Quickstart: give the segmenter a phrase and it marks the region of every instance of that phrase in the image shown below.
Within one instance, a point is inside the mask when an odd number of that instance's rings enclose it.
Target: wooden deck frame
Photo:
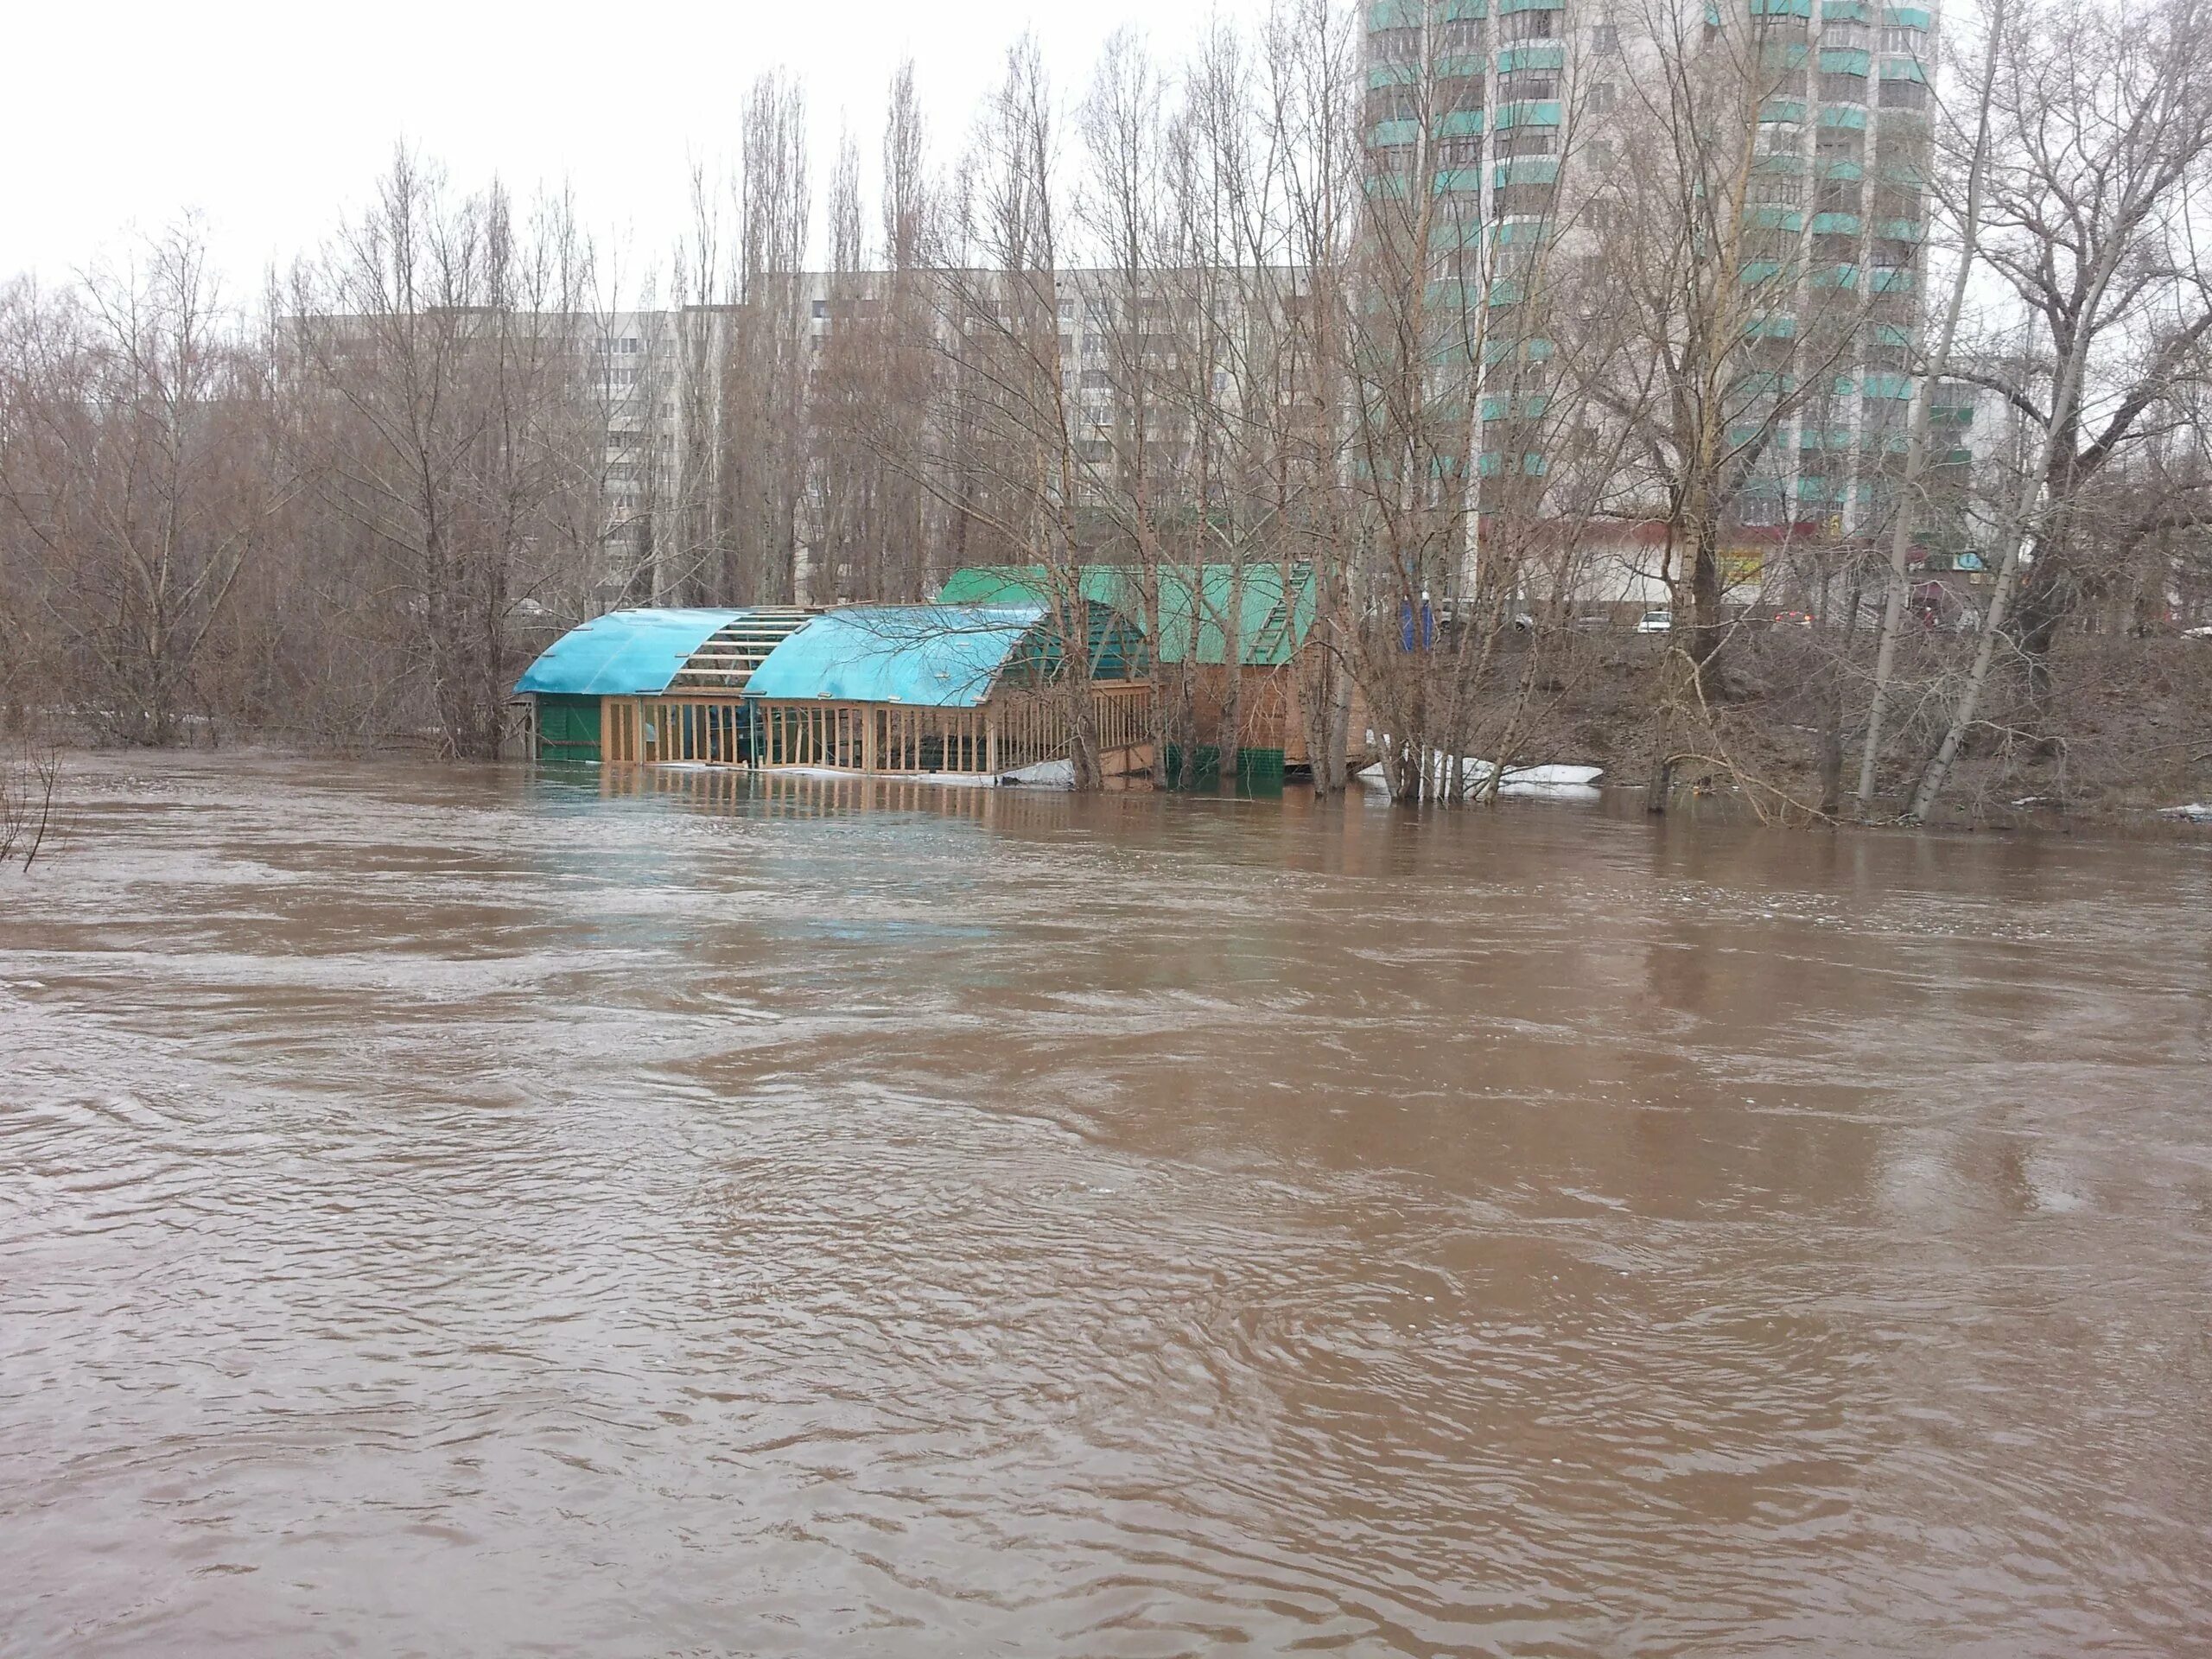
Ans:
[[[882,702],[756,701],[754,765],[764,767],[810,767],[862,773],[911,774],[931,772],[999,774],[1067,757],[1072,742],[1064,701],[1050,692],[1001,690],[976,708],[944,708]],[[1142,681],[1095,685],[1091,691],[1101,751],[1109,754],[1137,749],[1147,741],[1149,684]]]
[[[601,698],[600,755],[606,764],[817,768],[863,774],[999,774],[1068,757],[1071,742],[1065,700],[1052,692],[1006,687],[976,708],[951,708],[839,701],[775,702],[693,691]],[[1151,685],[1142,681],[1094,685],[1091,694],[1099,746],[1111,772],[1145,764],[1135,757],[1149,744]]]

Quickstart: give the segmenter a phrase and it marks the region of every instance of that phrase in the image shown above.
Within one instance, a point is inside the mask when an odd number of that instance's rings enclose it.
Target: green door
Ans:
[[[601,760],[601,699],[595,696],[540,695],[537,699],[538,759],[596,762]]]

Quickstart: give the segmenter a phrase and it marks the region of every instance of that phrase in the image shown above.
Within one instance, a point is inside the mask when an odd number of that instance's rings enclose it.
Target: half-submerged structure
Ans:
[[[747,760],[749,732],[742,696],[753,674],[778,645],[807,622],[812,613],[800,608],[700,609],[651,608],[615,611],[586,622],[561,637],[535,661],[515,687],[533,705],[532,751],[540,759],[641,763],[682,760],[729,765]]]
[[[1103,606],[1089,607],[1086,673],[1077,684],[1044,606],[975,605],[851,606],[819,616],[779,646],[753,677],[747,691],[758,721],[755,765],[879,773],[995,776],[1063,766],[1071,755],[1075,716],[1084,709],[1107,775],[1124,775],[1148,765],[1145,652],[1135,626]]]
[[[1147,654],[1135,624],[1102,605],[1088,606],[1086,650],[1078,672],[1042,605],[971,606],[855,606],[817,615],[794,610],[636,610],[611,613],[569,632],[537,659],[516,686],[535,705],[534,753],[541,759],[823,769],[842,772],[990,779],[1022,772],[1050,780],[1069,777],[1077,717],[1088,727],[1106,776],[1124,775],[1149,767]]]
[[[1187,695],[1192,771],[1201,776],[1217,771],[1233,708],[1240,775],[1249,779],[1275,778],[1309,765],[1306,721],[1300,696],[1300,656],[1308,642],[1317,607],[1313,571],[1303,563],[1166,565],[1154,572],[1156,592],[1146,594],[1143,572],[1135,568],[1091,563],[1059,577],[1040,567],[971,567],[954,572],[939,590],[940,602],[966,604],[1051,603],[1056,586],[1079,589],[1084,600],[1132,620],[1144,631],[1162,682],[1154,690],[1163,698]],[[1175,778],[1185,772],[1182,756],[1170,754],[1166,769]]]

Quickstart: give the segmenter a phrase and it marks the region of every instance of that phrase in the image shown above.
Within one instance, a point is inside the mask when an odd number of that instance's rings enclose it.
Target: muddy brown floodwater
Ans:
[[[0,886],[0,1643],[5,1655],[951,1654],[2081,1655],[2212,1652],[2212,846],[1791,834],[1535,804],[1422,821],[1376,808],[919,791],[659,772],[623,789],[584,775],[206,758],[78,765],[65,855]]]

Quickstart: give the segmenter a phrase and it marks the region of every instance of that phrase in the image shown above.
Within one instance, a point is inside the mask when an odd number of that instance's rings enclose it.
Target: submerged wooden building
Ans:
[[[1069,759],[1077,696],[1043,606],[854,606],[817,615],[791,611],[632,611],[612,613],[570,632],[539,658],[517,685],[536,705],[534,753],[541,758],[641,764],[688,763],[916,776],[957,774],[988,777],[1050,768]],[[1090,681],[1081,692],[1109,776],[1149,766],[1146,651],[1135,626],[1103,605],[1088,608]]]
[[[1154,594],[1144,593],[1142,571],[1102,563],[1080,567],[1060,582],[1147,631],[1156,607],[1157,639],[1146,639],[1156,675],[1155,695],[1190,696],[1191,770],[1200,774],[1217,770],[1231,702],[1235,702],[1239,773],[1249,779],[1273,777],[1308,766],[1306,721],[1300,695],[1300,656],[1310,637],[1316,611],[1316,582],[1310,565],[1208,563],[1159,568]],[[1048,603],[1056,579],[1040,567],[973,567],[956,572],[941,588],[939,602],[969,604]],[[1181,773],[1181,758],[1170,755],[1168,771]]]
[[[748,726],[742,696],[753,674],[778,646],[815,614],[803,608],[652,608],[611,612],[568,632],[534,662],[515,687],[532,705],[531,752],[540,759],[641,763],[668,761],[743,764],[747,758]]]

